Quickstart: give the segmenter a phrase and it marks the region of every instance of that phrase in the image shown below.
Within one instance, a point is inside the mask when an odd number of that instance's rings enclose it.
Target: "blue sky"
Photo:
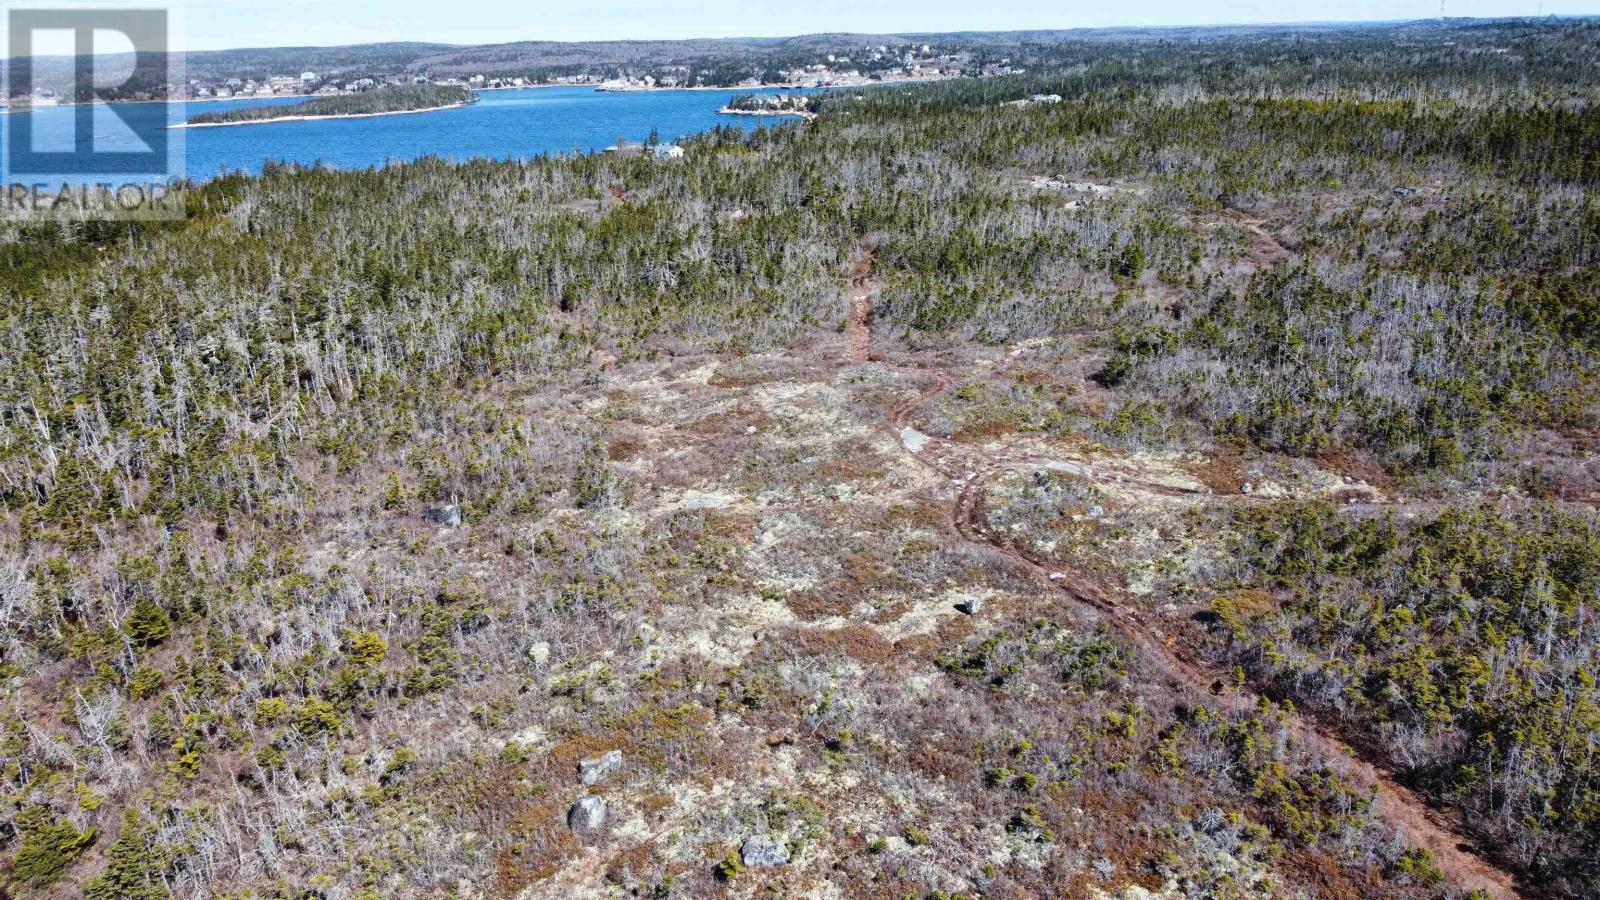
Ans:
[[[1081,3],[1039,0],[793,0],[778,2],[747,0],[469,0],[452,4],[438,0],[187,0],[185,44],[191,49],[360,43],[395,40],[420,40],[453,43],[486,43],[528,39],[579,40],[791,35],[824,31],[877,32],[979,30],[1317,21],[1395,20],[1436,16],[1439,0],[1234,0],[1209,5],[1188,0],[1122,0],[1116,3]],[[1450,16],[1533,15],[1541,11],[1541,0],[1447,0],[1445,9]],[[1600,14],[1600,0],[1542,0],[1545,14]]]

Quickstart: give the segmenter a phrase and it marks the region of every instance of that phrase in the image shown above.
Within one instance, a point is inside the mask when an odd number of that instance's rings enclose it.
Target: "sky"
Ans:
[[[1396,20],[1438,16],[1439,0],[1229,0],[1211,5],[1185,0],[1121,0],[1117,3],[1052,0],[715,0],[472,0],[454,3],[427,0],[142,0],[136,6],[183,5],[180,47],[191,50],[408,41],[473,44],[526,40],[567,41],[794,35],[830,31],[882,33],[1085,27]],[[1563,15],[1600,13],[1600,0],[1445,0],[1449,16]],[[0,0],[0,6],[34,5],[22,0]],[[56,5],[64,0],[35,0],[39,6]]]

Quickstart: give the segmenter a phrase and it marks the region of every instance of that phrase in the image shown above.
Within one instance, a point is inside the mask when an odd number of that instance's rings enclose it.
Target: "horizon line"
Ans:
[[[1204,22],[1157,25],[1114,25],[925,31],[910,29],[885,32],[825,31],[764,35],[755,34],[649,38],[601,38],[581,40],[559,40],[532,38],[480,43],[457,43],[407,39],[383,40],[360,43],[253,45],[171,50],[179,54],[222,53],[277,50],[321,50],[354,49],[378,46],[413,45],[460,50],[537,43],[577,46],[600,44],[631,44],[707,42],[776,41],[833,35],[871,37],[915,36],[930,37],[961,35],[1000,35],[1042,32],[1065,34],[1126,31],[1153,32],[1206,29],[1282,29],[1328,27],[1375,27],[1420,24],[1448,25],[1453,23],[1581,21],[1600,19],[1600,14],[1550,14],[1539,15],[1470,16],[1387,19],[1315,19],[1262,22]],[[75,57],[59,54],[22,57],[18,59],[66,59]],[[129,54],[96,54],[111,59]],[[0,63],[11,59],[0,55]]]

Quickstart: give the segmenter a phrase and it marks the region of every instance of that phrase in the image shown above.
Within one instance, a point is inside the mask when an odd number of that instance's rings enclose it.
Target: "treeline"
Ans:
[[[713,348],[763,347],[832,316],[837,301],[833,272],[849,248],[838,214],[780,203],[789,176],[766,172],[761,157],[711,151],[740,142],[732,131],[703,139],[711,161],[679,172],[647,162],[602,158],[456,166],[433,160],[358,174],[273,167],[259,180],[227,179],[209,184],[191,201],[196,217],[180,233],[102,258],[99,267],[30,285],[28,301],[11,303],[1,324],[19,361],[1,376],[13,438],[0,457],[0,493],[28,526],[62,526],[80,536],[107,521],[164,510],[176,517],[199,505],[221,519],[251,509],[309,420],[380,400],[398,387],[459,384],[488,374],[544,370],[603,345],[634,353],[675,334]],[[596,216],[573,206],[600,204],[619,179],[656,194]],[[393,197],[405,197],[411,213],[402,221],[384,212]],[[795,234],[839,233],[826,243],[795,243]],[[686,205],[689,190],[715,197],[715,205]],[[735,221],[725,214],[739,207],[755,213]]]
[[[1447,469],[1495,455],[1505,434],[1531,429],[1586,425],[1592,419],[1593,399],[1586,391],[1596,363],[1592,349],[1527,324],[1507,297],[1438,281],[1352,269],[1284,267],[1253,280],[1243,296],[1221,293],[1210,308],[1177,328],[1122,329],[1101,380],[1160,398],[1183,413],[1212,424],[1218,433],[1264,448],[1307,457],[1353,447],[1371,451],[1400,469]]]
[[[1456,508],[1418,522],[1342,518],[1332,506],[1286,504],[1240,513],[1241,543],[1233,571],[1244,586],[1269,588],[1285,600],[1268,606],[1254,592],[1224,592],[1213,601],[1214,633],[1230,660],[1279,695],[1354,723],[1423,790],[1464,810],[1467,819],[1540,882],[1585,896],[1600,875],[1594,864],[1600,847],[1600,690],[1595,683],[1600,657],[1600,524],[1593,516],[1539,510],[1511,516],[1494,509]]]
[[[996,105],[1038,94],[1057,94],[1070,99],[1149,93],[1176,100],[1212,97],[1380,100],[1443,100],[1471,106],[1511,98],[1580,104],[1592,101],[1597,85],[1597,36],[1600,26],[1589,20],[1545,20],[1437,26],[1421,22],[1416,29],[1342,29],[1295,35],[1220,35],[1185,41],[1074,42],[1029,46],[1026,74],[900,89],[834,93],[836,103],[859,92],[871,98],[875,109],[943,110]]]
[[[421,84],[417,85],[388,85],[360,93],[314,97],[302,103],[288,106],[276,105],[246,107],[219,112],[203,113],[190,118],[189,124],[196,125],[236,124],[291,117],[368,115],[434,109],[477,102],[477,94],[468,88],[452,85]]]

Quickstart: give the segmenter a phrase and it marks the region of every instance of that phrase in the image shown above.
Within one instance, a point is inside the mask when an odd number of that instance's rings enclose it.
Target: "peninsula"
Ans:
[[[765,116],[780,116],[810,118],[814,116],[810,96],[798,94],[768,94],[764,95],[746,94],[732,98],[718,113],[725,115]]]
[[[413,85],[385,86],[354,95],[320,96],[300,104],[254,106],[196,115],[184,127],[211,127],[334,118],[351,118],[426,112],[466,106],[477,101],[477,94],[469,88],[452,85],[417,84]]]

